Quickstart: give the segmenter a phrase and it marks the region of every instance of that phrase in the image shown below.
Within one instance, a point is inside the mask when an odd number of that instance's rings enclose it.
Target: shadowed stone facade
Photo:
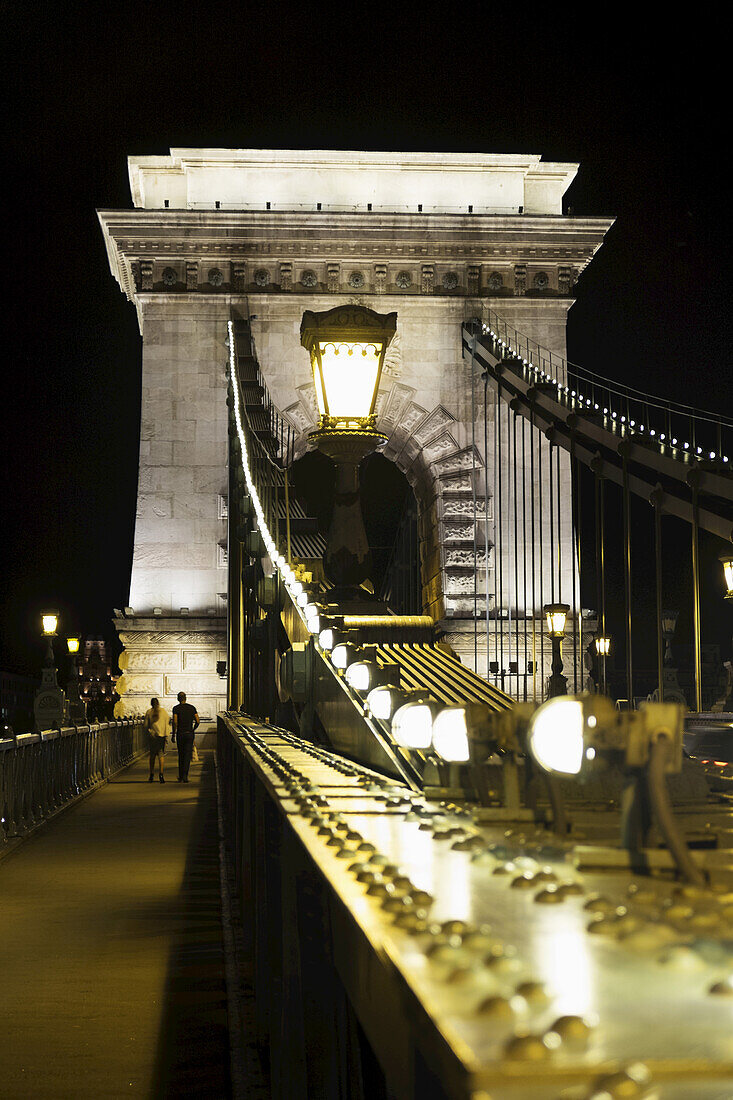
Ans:
[[[131,662],[136,662],[138,618],[144,615],[146,639],[159,617],[165,617],[166,651],[174,652],[184,682],[186,646],[172,643],[173,624],[194,614],[212,655],[220,649],[226,607],[225,528],[222,507],[227,485],[226,324],[233,311],[250,318],[257,355],[274,403],[296,432],[296,456],[304,452],[317,416],[309,359],[298,338],[304,310],[326,310],[346,300],[398,315],[397,332],[385,364],[377,405],[378,429],[390,437],[384,453],[403,470],[418,499],[423,607],[442,621],[467,663],[473,665],[473,621],[486,613],[486,564],[491,609],[495,584],[494,407],[489,395],[487,444],[484,448],[484,390],[461,355],[461,323],[491,310],[555,354],[564,355],[566,317],[573,284],[603,239],[609,220],[562,216],[562,197],[578,166],[545,164],[536,156],[265,151],[173,150],[170,157],[129,158],[134,210],[99,212],[112,271],[137,310],[143,340],[141,442],[137,521],[128,617],[118,624]],[[513,559],[505,536],[500,606],[524,619],[529,596],[511,584]],[[562,594],[570,603],[572,541],[569,523],[562,535]],[[127,707],[148,702],[141,682],[129,680]],[[561,454],[561,495],[569,501],[568,459]],[[502,462],[510,463],[508,432],[502,431]],[[172,674],[161,686],[164,695],[175,685]]]

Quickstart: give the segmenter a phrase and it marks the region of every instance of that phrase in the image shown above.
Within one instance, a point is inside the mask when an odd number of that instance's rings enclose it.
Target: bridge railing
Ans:
[[[519,332],[489,308],[483,317],[485,333],[497,339],[536,371],[538,383],[560,385],[562,394],[579,411],[607,417],[651,444],[656,444],[664,451],[729,465],[733,457],[733,418],[714,412],[698,409],[683,403],[666,399],[604,377],[568,360]]]
[[[8,841],[25,835],[64,806],[103,783],[147,748],[147,736],[140,717],[20,735],[0,740],[0,847]]]

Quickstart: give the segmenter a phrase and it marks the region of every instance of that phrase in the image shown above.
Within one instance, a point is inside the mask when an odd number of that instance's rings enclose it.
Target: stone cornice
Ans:
[[[431,215],[303,212],[200,212],[173,210],[98,211],[112,271],[129,300],[135,300],[134,262],[200,262],[215,261],[266,264],[343,262],[369,264],[420,264],[569,265],[576,274],[583,270],[601,244],[613,219],[564,217],[548,215]]]

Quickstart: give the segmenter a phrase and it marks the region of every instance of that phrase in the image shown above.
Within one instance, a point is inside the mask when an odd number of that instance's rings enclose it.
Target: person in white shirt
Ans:
[[[164,761],[166,741],[170,718],[165,709],[161,707],[158,699],[154,697],[151,701],[151,708],[146,712],[144,720],[144,728],[148,730],[150,741],[150,772],[148,780],[151,784],[154,780],[155,761],[157,756],[159,767],[159,780],[161,784],[165,782],[164,775]]]

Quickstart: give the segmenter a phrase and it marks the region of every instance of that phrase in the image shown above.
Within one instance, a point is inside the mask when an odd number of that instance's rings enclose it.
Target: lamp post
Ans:
[[[34,698],[34,715],[36,729],[40,731],[50,729],[55,725],[60,726],[65,716],[65,694],[58,685],[53,646],[53,638],[56,637],[59,617],[56,611],[44,611],[41,615],[42,634],[48,641],[42,674],[41,685]]]
[[[70,721],[82,724],[86,721],[86,708],[79,691],[78,674],[75,658],[80,648],[80,638],[76,636],[69,636],[66,640],[69,659],[69,673],[67,681],[67,695]]]
[[[567,694],[567,679],[562,674],[563,670],[562,651],[561,646],[564,635],[567,615],[570,609],[569,605],[561,603],[546,604],[543,610],[546,617],[547,629],[552,645],[552,674],[549,681],[549,696],[554,697]]]
[[[721,554],[719,559],[722,565],[726,587],[727,590],[725,596],[726,599],[733,599],[733,550],[728,550]]]
[[[324,572],[334,586],[333,598],[341,600],[369,598],[365,584],[371,572],[371,559],[359,498],[359,465],[366,456],[385,445],[388,437],[376,431],[375,403],[386,349],[396,330],[396,313],[383,315],[361,306],[349,304],[321,312],[305,311],[301,325],[301,344],[309,351],[320,418],[318,429],[310,434],[311,444],[329,457],[336,465],[336,481],[333,513],[324,560]]]
[[[610,652],[610,637],[604,635],[600,635],[595,638],[595,647],[600,666],[601,680],[601,693],[607,695],[607,681],[606,660]]]

